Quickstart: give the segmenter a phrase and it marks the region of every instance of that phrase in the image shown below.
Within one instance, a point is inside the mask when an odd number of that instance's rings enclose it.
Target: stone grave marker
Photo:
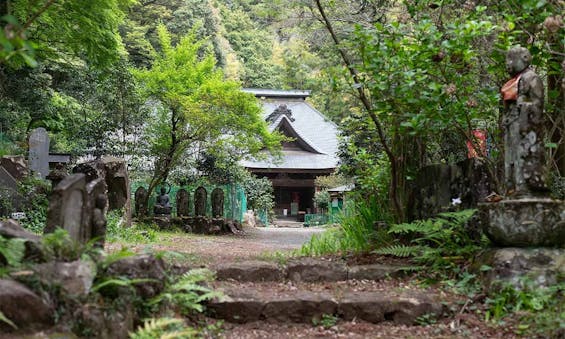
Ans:
[[[46,130],[43,128],[35,128],[32,132],[29,138],[29,167],[32,172],[44,179],[45,179],[49,172],[49,148],[50,140]]]
[[[105,240],[107,222],[105,216],[107,201],[106,188],[106,184],[103,178],[99,178],[88,183],[86,188],[88,195],[88,212],[91,213],[89,218],[90,222],[89,226],[84,229],[83,238],[87,241],[93,238],[97,238],[96,246],[103,248]]]
[[[147,191],[144,187],[140,186],[135,192],[134,196],[135,202],[135,210],[136,216],[144,215],[146,214],[145,207],[143,202],[147,199]]]
[[[184,189],[181,189],[177,191],[176,198],[177,217],[189,216],[189,196],[188,192]]]
[[[88,241],[91,229],[90,220],[91,213],[85,178],[85,174],[74,174],[65,178],[56,186],[51,195],[47,215],[47,224],[44,232],[49,233],[54,232],[57,227],[65,229],[73,240],[83,243]]]
[[[224,193],[222,189],[220,188],[215,188],[212,192],[211,199],[212,197],[212,216],[215,218],[222,218],[224,213]]]
[[[206,206],[207,192],[205,188],[201,186],[196,189],[195,194],[194,202],[195,214],[197,216],[205,216],[206,214]]]
[[[5,169],[1,166],[0,167],[0,187],[5,188],[6,188],[13,191],[17,191],[17,182],[15,178]]]

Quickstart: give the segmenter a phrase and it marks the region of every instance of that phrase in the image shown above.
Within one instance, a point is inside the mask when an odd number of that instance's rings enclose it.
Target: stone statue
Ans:
[[[144,187],[140,186],[135,192],[135,210],[136,216],[140,216],[145,215],[145,207],[144,203],[147,197],[147,191]]]
[[[99,194],[95,199],[95,205],[92,216],[92,238],[97,238],[95,245],[96,247],[103,248],[104,246],[106,231],[107,222],[106,218],[104,214],[104,210],[106,206],[107,200],[106,196],[103,194]]]
[[[157,196],[156,201],[154,208],[154,214],[165,215],[170,215],[171,213],[171,207],[169,201],[170,200],[165,188],[166,187],[161,187],[160,192],[161,193]]]
[[[543,115],[544,92],[542,80],[530,67],[532,56],[526,48],[520,47],[513,47],[507,52],[506,61],[506,69],[512,77],[502,88],[501,92],[505,108],[503,121],[504,129],[505,167],[506,195],[518,197],[537,196],[546,189],[545,178],[545,151],[543,142],[545,129]]]
[[[500,200],[479,204],[479,212],[483,231],[496,246],[527,247],[544,246],[565,248],[565,202],[551,198],[547,190],[545,180],[546,167],[544,159],[545,150],[543,142],[545,131],[545,124],[543,112],[544,91],[541,79],[529,66],[532,58],[527,49],[515,46],[508,51],[506,59],[506,68],[512,77],[502,88],[501,92],[505,107],[504,122],[504,131],[506,196]]]

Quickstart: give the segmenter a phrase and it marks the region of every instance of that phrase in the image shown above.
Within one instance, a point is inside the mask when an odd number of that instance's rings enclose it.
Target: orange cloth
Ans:
[[[522,72],[521,72],[511,79],[504,84],[501,89],[501,94],[504,101],[509,101],[511,100],[516,101],[518,97],[518,89],[519,81],[522,75]]]

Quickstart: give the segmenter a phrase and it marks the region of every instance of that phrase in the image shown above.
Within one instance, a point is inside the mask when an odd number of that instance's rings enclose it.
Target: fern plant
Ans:
[[[418,262],[438,267],[443,267],[450,266],[454,263],[463,259],[481,247],[479,242],[471,238],[465,228],[468,221],[476,211],[471,209],[457,212],[442,213],[435,218],[393,225],[389,228],[388,233],[400,239],[395,244],[377,249],[373,253],[403,257],[413,257]]]
[[[164,339],[176,339],[193,338],[197,335],[197,331],[192,328],[186,326],[182,319],[174,318],[160,318],[156,319],[152,318],[144,322],[144,326],[137,329],[136,332],[130,333],[130,339],[153,339],[157,338]]]
[[[17,238],[11,239],[4,238],[3,236],[0,236],[0,257],[4,258],[8,266],[18,267],[21,263],[24,257],[25,251],[25,244],[26,240]]]
[[[204,269],[195,269],[183,274],[177,282],[167,287],[163,293],[149,301],[148,306],[152,307],[164,303],[171,304],[178,308],[180,314],[187,315],[197,311],[199,313],[204,311],[204,307],[203,303],[214,298],[223,296],[220,292],[214,291],[203,284],[214,279],[214,274],[210,270]]]

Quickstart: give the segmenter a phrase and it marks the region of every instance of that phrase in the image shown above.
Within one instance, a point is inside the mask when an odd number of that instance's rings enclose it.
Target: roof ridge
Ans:
[[[296,129],[293,125],[291,120],[285,115],[281,115],[276,124],[273,124],[274,128],[272,129],[274,130],[280,126],[282,125],[283,119],[287,121],[289,126],[296,135],[304,142],[310,147],[318,153],[321,154],[327,155],[327,153],[322,151],[317,147],[309,140],[300,133]]]

